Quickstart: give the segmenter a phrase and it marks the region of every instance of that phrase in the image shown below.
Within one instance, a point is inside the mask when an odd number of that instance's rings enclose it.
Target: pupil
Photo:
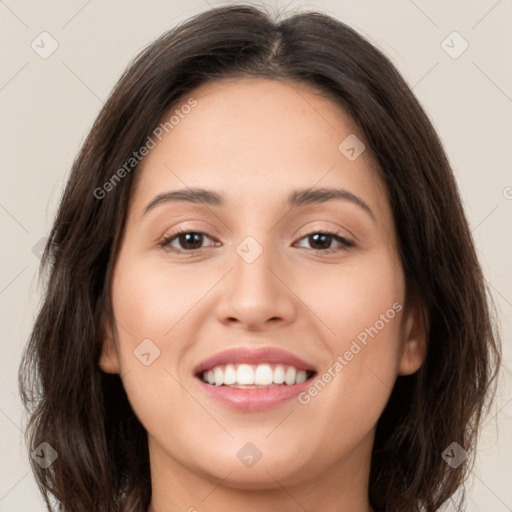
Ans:
[[[180,245],[183,241],[185,243],[183,244],[201,245],[201,236],[203,236],[199,233],[192,232],[190,233],[186,233],[181,235],[180,238]],[[198,248],[194,246],[193,248]],[[195,241],[192,239],[195,238]]]
[[[320,236],[323,240],[323,244],[325,244],[325,239],[330,240],[331,235],[324,234],[320,233],[321,234],[315,234],[310,236],[310,238],[314,241],[312,245],[314,246],[314,244],[318,244],[318,238],[320,238]],[[322,245],[322,242],[320,242],[320,245]],[[326,244],[329,245],[331,244]]]

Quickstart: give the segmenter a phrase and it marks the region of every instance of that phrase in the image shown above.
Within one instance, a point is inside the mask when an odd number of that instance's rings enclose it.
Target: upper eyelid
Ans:
[[[311,223],[310,222],[303,224],[296,232],[298,233],[293,236],[298,236],[302,232],[301,238],[311,233],[322,232],[329,232],[334,233],[345,238],[349,237],[356,242],[359,237],[355,235],[352,231],[345,226],[341,227],[342,226],[324,227],[322,226],[318,227],[314,225],[303,232],[304,226],[305,226]],[[211,238],[219,239],[217,234],[212,235],[205,230],[216,233],[216,229],[212,228],[198,228],[195,226],[190,226],[186,225],[177,229],[169,235],[165,235],[161,238],[170,238],[182,233],[194,232],[204,234]],[[322,222],[333,223],[335,222],[324,219],[324,220],[315,222]],[[345,236],[340,233],[345,230],[349,236]],[[193,219],[189,222],[195,222]]]

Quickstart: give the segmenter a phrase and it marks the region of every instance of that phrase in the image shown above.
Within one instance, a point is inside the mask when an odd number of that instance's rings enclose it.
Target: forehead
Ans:
[[[205,84],[184,96],[162,117],[160,126],[167,122],[167,129],[138,167],[132,205],[139,213],[155,195],[171,190],[189,187],[207,188],[220,191],[226,199],[225,204],[234,208],[252,208],[256,212],[261,209],[263,200],[278,203],[292,190],[305,188],[342,187],[368,200],[381,215],[390,216],[384,186],[369,150],[364,150],[358,158],[351,161],[339,146],[344,140],[364,142],[364,135],[340,105],[316,91],[309,84],[284,82],[264,79],[240,79],[225,79]],[[190,97],[196,101],[193,108],[183,107],[190,104]]]

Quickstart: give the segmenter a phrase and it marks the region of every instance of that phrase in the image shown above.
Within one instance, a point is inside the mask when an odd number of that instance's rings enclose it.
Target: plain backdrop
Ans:
[[[3,248],[0,254],[1,359],[0,388],[0,512],[43,512],[44,508],[28,464],[29,453],[23,443],[22,430],[25,423],[18,392],[17,373],[22,347],[26,342],[42,295],[37,281],[40,241],[49,231],[71,164],[93,121],[117,79],[133,57],[159,35],[190,16],[223,3],[200,0],[133,1],[65,0],[39,2],[0,0],[0,45],[3,54],[0,69],[1,169],[0,214]],[[483,430],[475,470],[467,486],[468,512],[512,512],[512,343],[512,275],[510,271],[512,259],[512,0],[450,1],[434,0],[284,1],[266,2],[272,11],[292,12],[318,9],[348,23],[388,55],[411,86],[438,131],[453,166],[484,270],[500,313],[504,350],[504,363],[497,400]]]

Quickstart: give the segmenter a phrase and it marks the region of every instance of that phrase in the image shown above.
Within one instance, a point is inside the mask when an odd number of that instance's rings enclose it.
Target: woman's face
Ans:
[[[425,343],[417,309],[405,304],[405,282],[397,251],[396,234],[384,184],[374,168],[362,134],[339,106],[300,83],[288,84],[262,79],[224,80],[200,87],[187,97],[162,119],[164,123],[178,110],[139,166],[128,212],[126,226],[110,289],[115,323],[105,340],[102,370],[120,374],[133,409],[148,432],[152,470],[188,478],[194,475],[235,488],[260,489],[294,486],[330,475],[336,478],[367,474],[375,427],[389,397],[397,375],[416,372],[424,357]],[[253,377],[261,384],[259,388],[235,388]],[[211,194],[198,201],[191,193],[203,188]],[[195,373],[200,369],[211,370],[209,383]],[[314,371],[313,378],[299,382]]]

